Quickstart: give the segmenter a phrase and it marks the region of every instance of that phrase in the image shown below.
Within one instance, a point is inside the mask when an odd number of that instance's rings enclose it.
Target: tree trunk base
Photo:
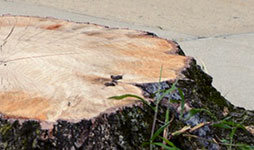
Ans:
[[[135,149],[142,149],[142,143],[149,140],[153,115],[153,110],[147,106],[140,104],[130,107],[126,107],[119,110],[112,114],[102,114],[97,117],[90,120],[83,120],[77,123],[59,120],[51,130],[41,129],[40,123],[36,121],[27,121],[23,122],[16,120],[15,121],[7,119],[1,116],[0,131],[0,145],[1,149],[59,149],[67,150],[78,149]],[[185,95],[186,104],[190,105],[195,108],[205,108],[212,112],[218,119],[222,119],[226,117],[231,116],[230,121],[240,122],[243,120],[243,116],[247,117],[242,124],[246,127],[250,127],[254,125],[254,112],[246,110],[242,108],[235,107],[223,97],[220,94],[211,84],[212,78],[203,72],[196,64],[194,59],[189,68],[182,73],[186,76],[178,81],[177,86],[182,89]],[[181,149],[227,149],[227,145],[220,144],[219,140],[228,138],[231,130],[212,127],[211,125],[206,125],[191,133],[187,132],[178,136],[172,137],[171,141]],[[203,113],[196,114],[191,121],[184,121],[179,118],[179,113],[174,105],[162,102],[159,112],[162,117],[165,112],[165,108],[170,106],[171,114],[174,118],[169,128],[169,133],[179,130],[188,125],[194,126],[203,122],[213,121],[207,114]],[[239,128],[234,137],[234,143],[244,143],[253,146],[254,140],[253,133]],[[157,83],[149,83],[137,86],[142,88],[146,96],[153,94],[156,90]],[[169,80],[161,83],[165,89],[169,88],[172,84]],[[178,96],[176,92],[174,95],[167,95],[176,99]],[[228,113],[224,112],[227,107]]]
[[[165,96],[160,103],[155,129],[159,129],[164,123],[166,110],[170,111],[170,123],[165,137],[174,143],[176,147],[185,150],[207,149],[211,150],[247,148],[251,149],[254,145],[254,112],[234,106],[222,96],[212,85],[212,78],[201,70],[193,58],[187,57],[176,43],[158,37],[151,33],[125,29],[112,29],[93,24],[77,23],[49,18],[10,16],[0,16],[0,76],[1,80],[0,93],[0,149],[9,150],[95,150],[108,149],[113,150],[148,149],[149,145],[141,145],[145,142],[149,142],[152,127],[154,112],[150,107],[135,99],[117,100],[108,99],[108,97],[124,94],[135,94],[143,97],[154,106],[155,100],[154,95],[158,95],[159,87],[164,90],[169,89],[175,81],[178,89]],[[158,83],[160,67],[163,63],[162,82]],[[199,109],[199,113],[191,115],[190,111]],[[162,142],[159,138],[154,142]],[[172,98],[175,102],[169,102]],[[180,95],[182,90],[184,96]]]

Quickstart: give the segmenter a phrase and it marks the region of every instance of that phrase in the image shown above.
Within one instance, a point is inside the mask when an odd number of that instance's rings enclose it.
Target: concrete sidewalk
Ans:
[[[155,33],[160,36],[168,39],[177,41],[187,55],[195,57],[201,65],[205,67],[208,73],[212,76],[214,80],[213,84],[223,95],[235,105],[244,107],[248,109],[254,109],[254,101],[252,97],[254,92],[254,22],[254,0],[212,0],[180,0],[176,1],[170,0],[142,0],[136,1],[132,0],[128,1],[124,0],[113,1],[107,0],[102,0],[98,1],[94,0],[9,0],[0,0],[0,14],[32,15],[35,16],[48,16],[82,22],[88,22],[105,25],[112,27],[119,27],[143,30]]]

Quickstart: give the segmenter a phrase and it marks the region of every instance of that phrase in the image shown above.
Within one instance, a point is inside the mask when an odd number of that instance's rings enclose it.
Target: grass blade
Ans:
[[[161,136],[157,136],[160,138],[164,141],[165,141],[165,144],[166,142],[169,146],[176,147],[172,142],[165,138]]]
[[[217,121],[217,119],[215,115],[208,110],[206,109],[200,108],[202,109],[196,108],[192,108],[189,112],[188,116],[189,114],[188,118],[184,119],[186,120],[189,120],[190,118],[198,113],[203,112],[207,113],[211,118]]]
[[[164,120],[165,123],[169,122],[169,114],[170,110],[169,112],[169,107],[168,105],[165,116],[165,122]],[[163,133],[163,137],[167,138],[168,136],[168,127],[170,126],[168,126],[164,129]],[[163,140],[163,144],[166,144],[165,140],[164,142]]]
[[[163,68],[163,65],[161,65],[160,73],[159,80],[159,84],[161,81]]]
[[[169,121],[169,111],[170,113],[169,108],[167,108],[165,116],[165,123]]]
[[[185,101],[183,92],[179,87],[178,89],[181,99],[181,105],[180,118],[182,119],[183,118],[184,110]]]
[[[147,145],[150,145],[150,142],[143,142],[142,144],[142,148],[143,147]]]
[[[176,86],[177,82],[178,81],[174,82],[170,89],[165,90],[161,96],[159,97],[157,101],[158,101],[158,103],[167,95],[170,93],[171,93],[177,89]]]
[[[169,121],[166,123],[157,130],[151,138],[151,142],[158,136],[159,136],[160,133],[169,125],[170,121]]]
[[[159,146],[167,150],[179,150],[175,147],[170,147],[162,143],[151,143],[154,145]]]
[[[155,102],[156,106],[155,107],[155,113],[154,114],[152,127],[150,139],[150,150],[154,149],[153,148],[152,142],[151,139],[153,138],[154,134],[155,127],[157,118],[157,113],[160,101],[161,100],[156,99]],[[158,91],[162,90],[161,89],[161,83],[160,85],[161,81],[162,74],[163,66],[162,64],[160,71],[159,83],[157,84],[159,84],[158,87],[159,88]]]
[[[212,126],[214,127],[228,129],[232,129],[232,127],[228,125],[221,122],[219,123],[213,124]]]
[[[252,146],[244,144],[238,144],[235,146],[239,147],[240,150],[254,150],[254,146]]]
[[[147,105],[155,111],[155,108],[152,106],[145,100],[141,97],[136,95],[130,94],[123,94],[125,95],[117,96],[113,96],[108,98],[108,99],[121,100],[125,98],[132,97],[132,98],[136,98],[140,100],[145,104]]]
[[[244,130],[245,130],[245,128],[242,124],[233,122],[234,121],[229,121],[223,120],[220,122],[212,125],[215,127],[223,128],[227,129],[240,128]]]

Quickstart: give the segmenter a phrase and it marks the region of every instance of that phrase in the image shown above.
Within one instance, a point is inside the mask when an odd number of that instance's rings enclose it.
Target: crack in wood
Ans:
[[[1,64],[1,62],[6,62],[4,63],[9,62],[10,62],[22,60],[28,59],[43,58],[48,57],[59,56],[63,55],[61,56],[69,55],[78,54],[82,54],[82,52],[77,52],[75,53],[64,53],[60,54],[62,53],[58,54],[44,55],[32,56],[28,57],[24,57],[13,59],[8,60],[4,61],[0,61],[0,66]]]
[[[15,24],[11,29],[9,33],[3,41],[4,41],[2,45],[1,43],[1,47],[0,45],[1,49],[0,49],[2,52],[2,47],[7,43],[7,41],[12,34],[14,30],[15,26]]]

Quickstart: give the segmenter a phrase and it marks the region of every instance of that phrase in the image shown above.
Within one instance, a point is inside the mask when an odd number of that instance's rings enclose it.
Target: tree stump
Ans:
[[[164,89],[168,89],[177,80],[176,86],[183,90],[186,108],[206,108],[221,119],[225,116],[231,116],[231,120],[242,120],[244,114],[247,118],[244,125],[250,129],[254,126],[253,112],[235,107],[226,100],[211,86],[212,78],[203,72],[191,57],[186,57],[178,45],[171,41],[160,38],[151,33],[133,30],[110,28],[98,25],[86,23],[78,23],[50,18],[15,16],[8,15],[0,17],[0,75],[1,79],[0,92],[0,145],[1,149],[129,149],[142,149],[142,143],[149,140],[151,128],[153,112],[150,108],[134,98],[128,98],[124,100],[112,100],[108,97],[125,94],[134,94],[144,98],[153,105],[153,99],[152,95],[156,93],[159,84]],[[177,147],[184,149],[195,148],[220,149],[226,147],[217,142],[218,135],[227,137],[228,131],[215,129],[208,124],[192,133],[201,137],[202,139],[179,136],[172,138]],[[175,118],[168,132],[180,129],[185,125],[194,126],[212,119],[204,113],[197,114],[187,121],[179,118],[179,104],[167,103],[168,99],[180,99],[177,89],[174,93],[170,93],[161,103],[160,115],[165,113],[165,108],[169,108]],[[240,133],[245,135],[237,136],[237,142],[254,143],[253,133],[249,129]],[[162,82],[158,83],[162,67]]]

